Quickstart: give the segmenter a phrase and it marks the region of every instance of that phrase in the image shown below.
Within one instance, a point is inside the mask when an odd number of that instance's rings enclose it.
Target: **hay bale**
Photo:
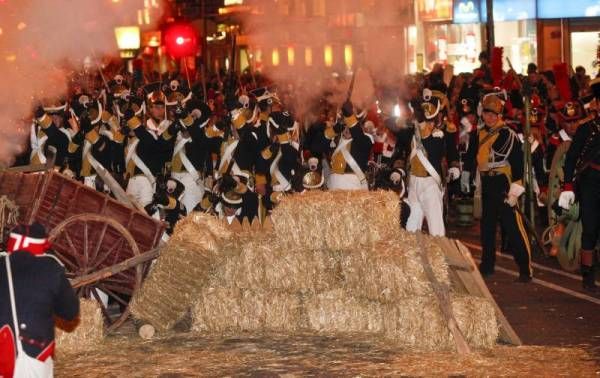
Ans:
[[[80,299],[80,306],[79,325],[71,332],[64,331],[58,327],[69,328],[59,324],[55,330],[56,334],[55,340],[57,353],[60,355],[65,354],[76,354],[88,350],[93,349],[101,343],[104,337],[104,321],[101,308],[99,304],[96,300],[86,299]]]
[[[272,211],[273,228],[281,246],[288,248],[315,250],[321,249],[340,250],[362,246],[390,238],[399,226],[399,219],[400,213],[398,196],[393,192],[343,191],[322,192],[318,191],[287,197]]]
[[[309,328],[317,332],[334,334],[339,333],[357,333],[361,332],[378,333],[383,333],[383,308],[380,302],[360,300],[348,295],[346,291],[342,289],[337,289],[308,298],[305,302]]]
[[[189,308],[193,298],[207,284],[211,272],[227,253],[236,253],[228,242],[232,235],[230,231],[218,220],[208,215],[202,214],[193,214],[177,224],[175,231],[170,241],[163,249],[153,268],[141,288],[134,297],[131,304],[131,311],[134,317],[150,324],[160,331],[170,330],[180,320],[184,317]]]
[[[264,332],[269,331],[290,333],[301,329],[304,323],[300,296],[291,294],[270,292],[269,293],[233,288],[206,288],[202,293],[192,308],[193,332],[243,332],[247,331]]]
[[[433,290],[419,259],[415,235],[402,231],[397,231],[395,238],[373,244],[371,247],[355,248],[338,253],[345,288],[355,296],[385,302],[389,302],[408,297],[432,295]],[[450,285],[448,267],[441,248],[429,238],[424,238],[427,244],[425,247],[433,270],[439,282]]]
[[[238,244],[243,245],[241,253],[227,260],[216,272],[214,286],[263,291],[282,291],[294,293],[299,292],[305,293],[329,290],[340,286],[341,278],[339,264],[334,255],[327,252],[295,248],[284,248],[278,245],[278,239],[272,234],[258,235],[241,240]]]
[[[424,296],[405,299],[391,305],[386,305],[384,309],[384,337],[398,344],[422,350],[454,350],[455,346],[449,330],[443,318],[436,298],[432,296]],[[453,311],[459,327],[470,346],[481,348],[489,348],[493,346],[497,339],[499,332],[495,312],[492,305],[487,299],[467,296],[452,296],[451,300]]]
[[[450,350],[454,348],[453,339],[443,319],[436,299],[432,296],[426,296],[407,298],[390,303],[357,299],[344,290],[334,290],[313,297],[305,301],[309,327],[313,330],[322,333],[340,334],[355,333],[377,334],[400,346],[424,350]],[[470,345],[480,348],[488,348],[493,346],[498,336],[498,328],[493,307],[486,299],[473,297],[457,296],[452,299],[452,305],[459,327]]]

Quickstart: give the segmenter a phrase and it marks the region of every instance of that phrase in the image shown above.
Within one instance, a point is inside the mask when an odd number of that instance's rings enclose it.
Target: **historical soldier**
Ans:
[[[30,225],[18,225],[10,234],[8,244],[8,254],[0,258],[0,341],[0,377],[13,377],[16,353],[24,353],[36,361],[29,361],[28,376],[51,377],[53,369],[54,341],[54,317],[60,318],[67,322],[72,322],[79,314],[79,301],[65,275],[64,267],[55,257],[48,253],[49,245],[44,227],[37,223]]]
[[[238,176],[226,175],[219,179],[220,181],[218,188],[220,195],[219,200],[215,207],[215,211],[219,218],[226,220],[230,225],[236,218],[241,224],[245,219],[250,223],[256,221],[263,222],[266,212],[263,202],[262,196],[249,190],[247,186],[242,182]]]
[[[578,127],[566,156],[564,167],[564,179],[563,190],[559,198],[559,205],[566,210],[578,199],[582,225],[581,252],[581,270],[583,281],[583,289],[592,291],[596,290],[594,265],[596,261],[595,251],[600,235],[600,178],[600,122],[596,116]],[[597,103],[600,98],[600,79],[595,79],[591,84]]]
[[[487,94],[482,100],[482,117],[485,124],[471,142],[464,169],[469,172],[478,171],[481,177],[482,201],[482,214],[480,230],[483,251],[480,272],[485,276],[493,274],[495,266],[496,228],[499,219],[507,237],[520,273],[519,282],[530,282],[532,278],[531,261],[531,247],[521,214],[515,209],[519,198],[525,190],[522,183],[523,173],[523,156],[522,145],[516,133],[504,124],[501,115],[503,111],[503,101],[495,94]]]
[[[164,96],[157,94],[150,97],[150,115],[145,126],[132,108],[128,109],[123,116],[126,122],[123,132],[130,136],[125,151],[125,161],[129,180],[126,192],[144,207],[152,202],[156,186],[156,176],[162,172],[166,161],[164,157],[172,155],[172,144],[169,140],[175,131],[164,133],[169,126],[161,116],[164,112]]]
[[[423,220],[427,220],[428,230],[431,235],[440,236],[445,235],[445,230],[443,212],[443,194],[446,183],[442,169],[442,161],[445,157],[448,162],[448,181],[454,181],[460,177],[460,171],[455,139],[456,127],[445,127],[442,110],[444,106],[445,96],[439,92],[435,93],[426,88],[423,92],[423,97],[415,110],[415,118],[417,122],[410,137],[410,141],[405,148],[404,159],[397,161],[396,165],[402,173],[408,160],[409,172],[408,202],[411,210],[406,226],[408,231],[416,231],[421,229]]]
[[[61,167],[68,152],[69,139],[72,133],[71,129],[67,128],[65,122],[64,114],[67,107],[66,103],[59,106],[54,106],[44,107],[40,105],[34,110],[34,119],[31,126],[30,143],[31,150],[30,159],[30,164],[45,164],[47,160],[46,155],[48,147],[52,146],[56,148],[56,157],[55,166]]]
[[[343,125],[339,123],[334,127],[327,127],[324,133],[325,137],[332,142],[330,146],[334,149],[331,155],[329,166],[331,171],[327,180],[327,187],[332,190],[368,190],[368,183],[365,173],[368,167],[369,156],[371,151],[373,142],[371,138],[365,134],[355,113],[352,103],[348,100],[342,106]],[[341,132],[337,131],[343,127]]]
[[[204,128],[208,125],[212,113],[209,107],[203,103],[190,100],[188,102],[190,111],[180,105],[174,110],[175,118],[174,127],[170,127],[167,131],[168,134],[174,129],[180,131],[175,135],[176,141],[171,162],[172,178],[184,184],[185,188],[182,200],[188,214],[193,211],[202,199],[204,190],[202,172],[205,168],[206,152],[208,148],[206,141],[206,136]]]

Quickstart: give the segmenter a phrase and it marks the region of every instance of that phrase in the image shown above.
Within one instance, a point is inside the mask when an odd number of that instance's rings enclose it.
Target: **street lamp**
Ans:
[[[140,31],[139,27],[135,26],[125,26],[121,27],[115,27],[115,33],[118,49],[119,47],[121,58],[128,59],[134,58],[137,51],[140,47]]]

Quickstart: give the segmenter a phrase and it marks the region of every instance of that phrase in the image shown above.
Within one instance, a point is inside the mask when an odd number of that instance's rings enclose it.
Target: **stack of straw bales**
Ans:
[[[165,331],[170,329],[187,314],[191,303],[206,284],[213,269],[225,260],[228,248],[224,248],[224,241],[231,239],[232,234],[223,223],[212,217],[202,214],[194,214],[179,222],[171,239],[167,246],[162,249],[160,257],[156,262],[141,288],[132,300],[131,311],[135,317],[151,324],[159,331]]]
[[[62,324],[58,324],[56,330],[56,350],[59,355],[66,354],[74,354],[94,348],[102,342],[104,335],[104,321],[101,308],[98,302],[92,299],[80,299],[80,309],[79,322],[74,330],[71,330],[71,324],[66,324],[57,319]],[[66,331],[62,330],[66,328]]]
[[[453,339],[444,321],[431,285],[420,262],[416,236],[400,230],[398,198],[393,193],[371,192],[321,192],[287,197],[272,214],[273,230],[250,233],[244,232],[233,235],[217,221],[203,216],[191,216],[176,228],[175,235],[151,272],[141,292],[134,300],[133,315],[152,323],[159,330],[169,329],[191,307],[193,330],[202,333],[272,332],[289,333],[310,331],[325,334],[358,333],[372,334],[402,346],[431,350],[453,348]],[[491,347],[497,338],[498,330],[493,306],[485,299],[452,294],[451,302],[458,323],[468,342],[474,347]],[[448,269],[442,250],[431,238],[424,237],[427,256],[437,281],[451,287]],[[208,242],[187,240],[208,237]]]

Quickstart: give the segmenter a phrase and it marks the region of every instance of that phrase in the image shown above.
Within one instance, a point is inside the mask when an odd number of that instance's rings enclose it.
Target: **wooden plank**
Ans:
[[[76,288],[90,284],[112,276],[116,274],[127,270],[152,260],[158,257],[160,253],[160,248],[156,248],[122,261],[117,264],[103,268],[98,271],[82,276],[80,276],[70,281],[73,288]]]
[[[462,332],[459,327],[453,312],[449,294],[449,288],[438,281],[434,273],[424,248],[424,238],[421,233],[417,233],[416,235],[421,263],[428,279],[432,285],[434,293],[437,299],[441,312],[442,316],[446,323],[453,337],[457,352],[462,355],[470,354],[471,350]]]
[[[480,296],[486,298],[493,304],[500,327],[500,339],[513,345],[522,345],[522,341],[512,327],[495,301],[479,272],[468,248],[458,240],[453,241],[455,248],[448,248],[458,251],[463,257],[467,261],[475,268],[471,273],[460,272],[456,272],[461,279],[470,294]]]

